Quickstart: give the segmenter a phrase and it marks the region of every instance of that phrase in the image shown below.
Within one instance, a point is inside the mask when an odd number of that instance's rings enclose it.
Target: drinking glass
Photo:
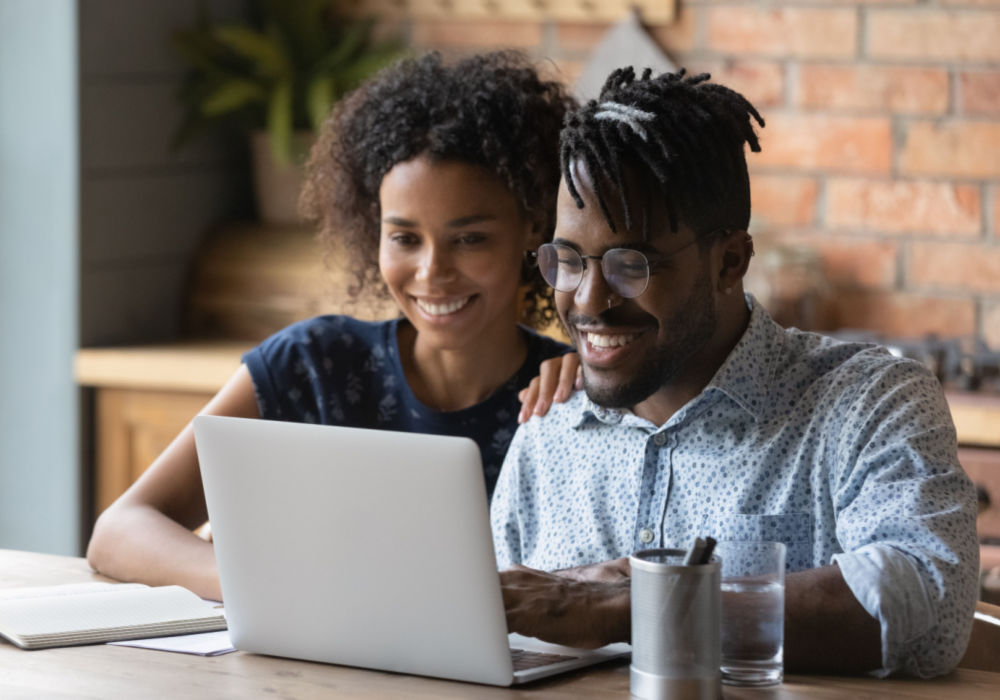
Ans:
[[[716,550],[722,561],[721,580],[721,677],[724,684],[747,686],[765,686],[781,683],[783,673],[784,594],[785,545],[779,542],[752,541],[748,542],[721,542]]]

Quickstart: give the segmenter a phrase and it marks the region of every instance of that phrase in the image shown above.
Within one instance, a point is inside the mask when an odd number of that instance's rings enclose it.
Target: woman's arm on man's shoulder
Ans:
[[[569,399],[574,391],[583,388],[579,370],[580,366],[579,355],[575,352],[568,353],[545,360],[540,364],[539,375],[533,378],[527,387],[519,392],[518,396],[522,405],[518,418],[518,423],[524,423],[534,415],[543,417],[554,402],[562,403]]]

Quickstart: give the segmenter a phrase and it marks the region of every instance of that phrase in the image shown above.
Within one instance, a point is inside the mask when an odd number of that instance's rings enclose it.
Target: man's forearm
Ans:
[[[857,600],[846,583],[837,565],[823,567],[787,574],[786,581],[785,629],[784,654],[786,669],[796,672],[856,673],[881,668],[881,629],[878,621],[869,615]]]

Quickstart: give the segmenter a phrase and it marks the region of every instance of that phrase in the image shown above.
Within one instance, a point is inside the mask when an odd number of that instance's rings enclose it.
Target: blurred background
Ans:
[[[318,116],[368,73],[404,52],[437,49],[450,56],[511,46],[531,54],[549,75],[586,91],[587,77],[638,58],[707,73],[748,97],[766,119],[761,153],[750,156],[756,250],[748,286],[784,324],[876,339],[931,366],[945,384],[963,445],[963,463],[995,503],[1000,498],[1000,0],[397,0],[249,2],[227,0],[0,0],[0,547],[80,554],[96,514],[125,488],[238,365],[241,351],[288,322],[327,310],[375,316],[393,312],[382,305],[346,306],[339,280],[294,214],[297,168]],[[980,520],[982,538],[1000,537],[995,506]]]

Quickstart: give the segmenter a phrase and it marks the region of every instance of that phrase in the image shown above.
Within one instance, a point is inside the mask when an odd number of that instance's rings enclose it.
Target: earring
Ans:
[[[733,292],[732,287],[726,287],[724,291],[725,291],[725,294],[729,295]]]
[[[611,309],[612,305],[612,300],[610,296],[607,298],[608,309]]]

